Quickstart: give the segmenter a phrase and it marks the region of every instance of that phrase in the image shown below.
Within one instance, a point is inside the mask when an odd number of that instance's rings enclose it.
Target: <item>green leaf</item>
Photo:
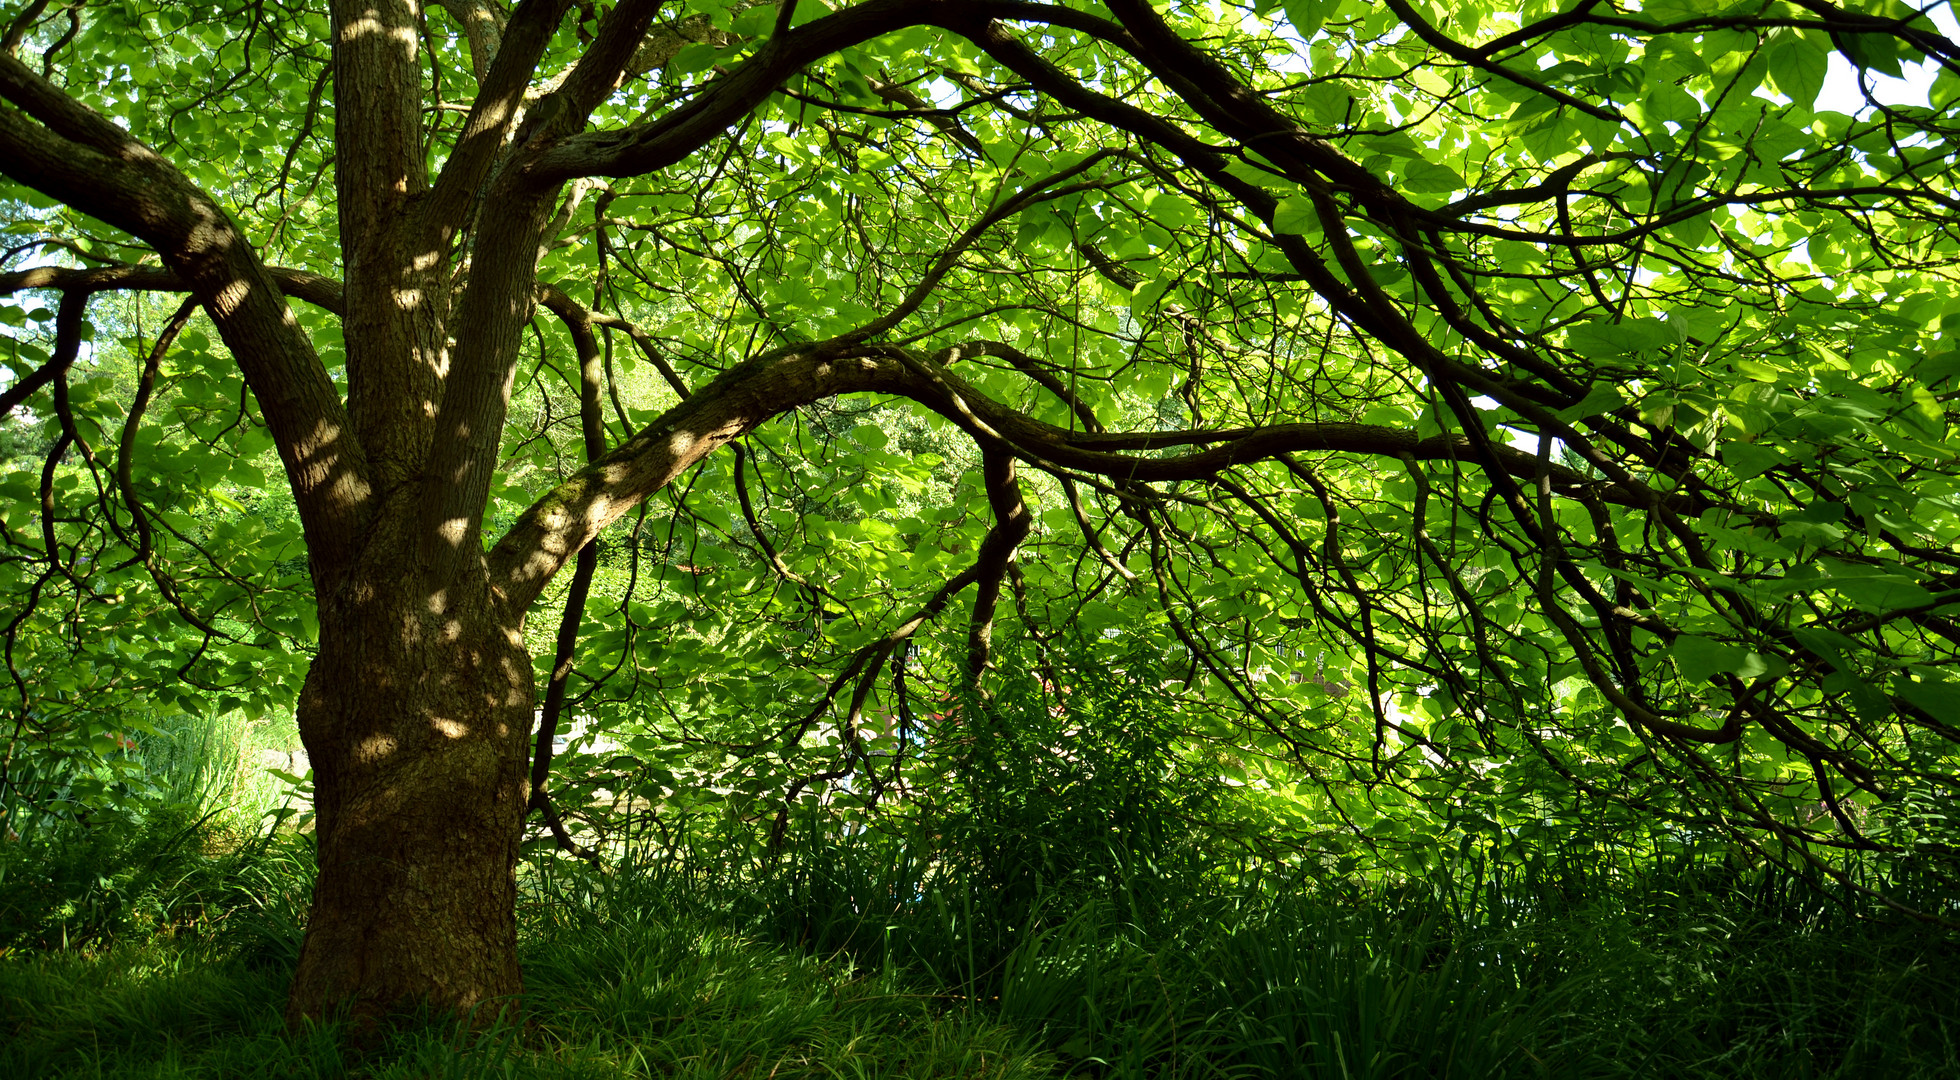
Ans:
[[[1569,423],[1593,416],[1609,413],[1626,403],[1619,388],[1609,383],[1602,382],[1594,386],[1582,401],[1570,407],[1560,410],[1556,414],[1558,418]]]
[[[1743,679],[1753,679],[1768,675],[1780,675],[1788,670],[1788,664],[1779,657],[1757,653],[1741,646],[1696,635],[1680,635],[1669,647],[1683,679],[1692,683],[1709,682],[1718,674],[1733,674]]]
[[[1758,443],[1737,440],[1724,443],[1720,451],[1721,460],[1732,469],[1738,478],[1745,479],[1752,478],[1787,462],[1787,457],[1784,453]]]
[[[1806,110],[1812,109],[1824,85],[1828,70],[1829,50],[1798,31],[1782,28],[1773,32],[1765,54],[1768,67],[1768,79],[1773,88],[1791,99],[1798,106]]]
[[[1615,323],[1595,319],[1572,327],[1567,333],[1567,346],[1587,357],[1606,358],[1637,354],[1681,343],[1682,337],[1680,330],[1657,318],[1637,318]]]
[[[1945,65],[1941,65],[1929,91],[1929,103],[1934,110],[1944,110],[1960,98],[1960,75]]]
[[[1281,6],[1299,38],[1303,41],[1311,40],[1334,11],[1340,7],[1342,0],[1284,0]]]
[[[1894,679],[1892,686],[1894,692],[1942,723],[1960,725],[1960,683],[1943,679],[1929,679],[1914,681],[1902,675]]]
[[[1172,278],[1159,278],[1144,283],[1137,288],[1131,297],[1129,305],[1131,312],[1140,318],[1154,309],[1163,296],[1175,282]]]
[[[1960,350],[1949,350],[1935,354],[1923,355],[1913,367],[1912,372],[1929,390],[1952,390],[1953,386],[1949,381],[1960,375]]]
[[[1273,227],[1276,232],[1308,236],[1319,236],[1321,232],[1320,219],[1311,199],[1304,195],[1294,195],[1281,200],[1273,215]]]
[[[1901,61],[1901,45],[1895,37],[1888,33],[1847,33],[1839,36],[1842,50],[1848,59],[1856,66],[1873,70],[1896,79],[1905,76]]]
[[[1863,566],[1850,566],[1825,561],[1822,566],[1833,590],[1863,610],[1880,614],[1906,608],[1918,608],[1933,601],[1933,595],[1911,577],[1875,571]]]
[[[1697,683],[1709,681],[1715,674],[1736,671],[1748,653],[1742,648],[1695,635],[1681,635],[1669,647],[1684,680]]]
[[[1738,6],[1738,0],[1650,0],[1642,5],[1641,14],[1647,18],[1662,24],[1713,17],[1724,14]]]
[[[735,17],[730,27],[733,33],[745,37],[764,37],[772,30],[777,12],[776,5],[762,4],[748,9]]]
[[[1820,627],[1799,627],[1791,631],[1793,637],[1808,650],[1820,657],[1840,672],[1847,672],[1851,670],[1848,658],[1858,647],[1855,641],[1838,632]]]
[[[1406,190],[1418,193],[1452,193],[1464,189],[1465,181],[1457,171],[1445,165],[1429,161],[1417,161],[1402,169],[1402,185]]]
[[[690,75],[705,71],[717,62],[720,52],[714,45],[703,42],[689,44],[680,49],[668,63],[667,70],[678,75]]]
[[[1299,95],[1300,104],[1306,114],[1313,119],[1328,125],[1344,125],[1358,120],[1361,109],[1352,93],[1340,84],[1335,82],[1314,83]]]

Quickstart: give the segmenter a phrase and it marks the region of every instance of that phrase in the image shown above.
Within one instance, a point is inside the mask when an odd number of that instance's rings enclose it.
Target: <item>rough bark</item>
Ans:
[[[319,878],[307,933],[288,1003],[288,1020],[325,1016],[344,1006],[362,1029],[405,1005],[426,1004],[474,1013],[479,1023],[513,1005],[521,987],[516,951],[514,872],[527,796],[524,768],[534,698],[530,658],[523,645],[520,615],[500,605],[480,574],[438,587],[404,587],[417,578],[408,547],[382,531],[342,588],[320,598],[321,644],[297,708],[300,727],[315,773]],[[397,520],[408,526],[416,517],[406,506]]]

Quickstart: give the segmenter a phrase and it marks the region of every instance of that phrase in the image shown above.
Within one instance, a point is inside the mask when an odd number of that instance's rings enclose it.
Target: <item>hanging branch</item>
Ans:
[[[540,713],[530,777],[530,807],[541,814],[560,850],[599,865],[599,851],[579,844],[571,838],[547,790],[547,781],[565,704],[566,689],[576,661],[579,633],[598,560],[596,538],[586,541],[577,554],[554,644],[554,656]],[[579,363],[579,412],[584,455],[587,463],[600,459],[607,449],[601,398],[604,375],[602,354],[591,320],[584,310],[568,303],[548,303],[572,336]]]

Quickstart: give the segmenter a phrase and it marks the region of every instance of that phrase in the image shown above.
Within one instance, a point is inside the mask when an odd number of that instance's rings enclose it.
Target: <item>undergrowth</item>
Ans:
[[[1915,1080],[1960,1076],[1960,944],[1950,932],[1715,846],[1633,849],[1580,835],[1497,858],[1469,843],[1416,877],[1359,874],[1307,860],[1232,861],[1191,824],[1212,814],[1145,715],[1123,714],[1061,756],[1021,743],[1039,720],[1007,724],[939,816],[848,821],[812,804],[792,818],[778,848],[744,847],[713,826],[615,842],[605,869],[541,852],[520,867],[524,994],[518,1021],[459,1027],[456,1018],[405,1018],[380,1044],[353,1051],[336,1023],[288,1033],[282,1010],[309,899],[311,842],[295,832],[244,834],[200,804],[125,820],[100,814],[0,848],[0,1077],[94,1078],[883,1077],[1340,1078],[1792,1078]],[[1955,900],[1896,865],[1865,871],[1873,891],[1951,914]]]
[[[1703,861],[1598,881],[1576,894],[1569,876],[1549,883],[1529,867],[1477,868],[1427,881],[1349,887],[1271,875],[1194,881],[1179,904],[1161,906],[1174,883],[1105,878],[1054,890],[1067,906],[1033,903],[1006,951],[990,964],[972,927],[987,896],[892,896],[888,837],[838,833],[750,873],[708,872],[681,859],[643,860],[600,871],[548,857],[525,866],[523,1022],[463,1035],[453,1020],[404,1021],[384,1044],[354,1053],[333,1024],[288,1036],[281,1011],[304,902],[303,843],[270,844],[234,903],[203,926],[80,949],[18,950],[0,962],[0,1076],[67,1077],[1330,1077],[1835,1077],[1934,1078],[1960,1074],[1960,959],[1951,938],[1919,924],[1848,911],[1800,882]],[[812,902],[841,894],[884,898],[875,912]]]
[[[809,830],[780,862],[751,875],[719,872],[678,860],[602,877],[559,863],[554,893],[575,898],[568,911],[624,906],[696,912],[780,945],[848,960],[860,978],[936,996],[946,1007],[1006,1022],[1054,1056],[1060,1074],[1140,1078],[1639,1077],[1948,1077],[1960,1074],[1960,943],[1948,932],[1877,909],[1857,909],[1782,870],[1740,867],[1717,854],[1578,879],[1572,859],[1538,859],[1523,865],[1466,864],[1423,880],[1373,884],[1261,873],[1164,878],[1161,867],[1130,865],[1088,881],[1067,882],[1020,908],[910,870],[896,840],[862,832]]]

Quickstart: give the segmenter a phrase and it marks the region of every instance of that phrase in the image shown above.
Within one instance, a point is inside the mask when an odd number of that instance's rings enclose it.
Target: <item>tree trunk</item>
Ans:
[[[522,985],[516,952],[514,873],[526,800],[524,767],[534,699],[531,660],[523,644],[521,615],[505,610],[478,570],[467,583],[419,588],[410,548],[376,541],[366,551],[387,553],[322,597],[320,647],[302,692],[297,719],[314,768],[319,876],[307,931],[288,1002],[289,1023],[346,1009],[360,1031],[395,1011],[424,1006],[474,1014],[479,1023],[512,1008]]]

